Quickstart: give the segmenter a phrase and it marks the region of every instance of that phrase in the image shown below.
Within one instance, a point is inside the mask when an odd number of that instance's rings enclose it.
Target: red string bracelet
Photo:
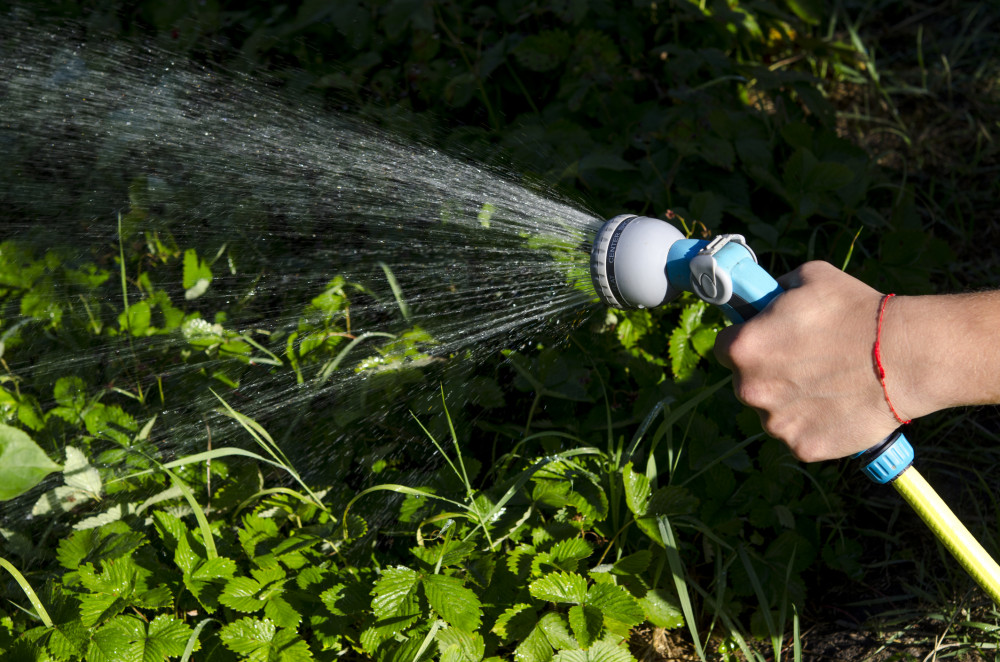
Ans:
[[[886,372],[882,362],[880,351],[882,330],[886,306],[889,299],[895,296],[894,292],[883,296],[880,303],[878,318],[877,332],[873,350],[874,359],[876,364],[880,383],[882,387],[885,399],[892,413],[898,422],[904,425],[909,424],[912,420],[903,420],[899,415],[891,401],[886,384]]]

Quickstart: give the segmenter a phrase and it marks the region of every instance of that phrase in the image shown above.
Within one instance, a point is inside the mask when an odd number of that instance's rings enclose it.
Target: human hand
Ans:
[[[765,431],[787,444],[796,457],[807,462],[843,457],[868,449],[890,434],[900,424],[889,409],[873,361],[872,349],[877,327],[877,318],[882,294],[825,262],[809,262],[777,280],[786,290],[750,321],[721,330],[714,349],[719,361],[734,371],[734,389],[739,400],[758,410]]]

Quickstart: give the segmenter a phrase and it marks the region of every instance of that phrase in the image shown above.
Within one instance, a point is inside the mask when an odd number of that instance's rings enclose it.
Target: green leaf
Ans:
[[[458,578],[441,575],[429,575],[424,577],[422,581],[428,604],[445,620],[450,624],[464,630],[473,631],[479,628],[482,614],[482,609],[480,600],[472,590],[463,586],[463,582]]]
[[[222,594],[218,599],[220,603],[243,613],[252,613],[263,609],[266,615],[278,626],[293,628],[297,626],[302,616],[282,597],[283,585],[286,580],[286,574],[279,566],[251,570],[254,578],[236,577],[228,581]]]
[[[538,627],[542,629],[550,645],[556,650],[571,649],[579,648],[578,642],[569,631],[569,627],[565,618],[562,614],[555,612],[548,612],[540,619]]]
[[[184,299],[191,300],[196,299],[207,291],[213,276],[210,268],[205,262],[199,258],[195,249],[189,249],[184,252],[183,267],[183,286],[186,290]]]
[[[672,595],[661,589],[651,589],[639,602],[647,620],[658,627],[670,629],[684,626],[684,619],[683,614]]]
[[[189,572],[184,573],[184,584],[188,589],[209,613],[213,613],[218,607],[220,595],[224,589],[221,584],[223,580],[231,579],[235,573],[236,565],[234,561],[225,557],[217,557],[210,559],[198,558]],[[175,557],[181,552],[179,549]]]
[[[10,500],[29,490],[51,473],[61,469],[60,465],[52,462],[42,449],[24,432],[8,425],[0,424],[0,501]]]
[[[698,153],[704,160],[713,165],[729,170],[733,168],[735,157],[736,156],[733,143],[726,139],[710,135],[702,135],[696,143],[696,149]]]
[[[593,552],[592,546],[582,538],[571,538],[555,543],[548,552],[551,562],[562,569],[571,572],[576,570],[579,561],[588,558]]]
[[[374,596],[371,606],[373,612],[380,620],[402,615],[409,615],[415,611],[415,594],[419,581],[419,576],[417,572],[403,566],[385,569],[381,578],[375,585],[373,590]]]
[[[75,570],[85,563],[94,563],[107,559],[112,559],[129,554],[146,543],[147,538],[121,521],[98,528],[76,531],[61,540],[57,552],[57,558],[61,566],[70,570]]]
[[[826,14],[826,8],[821,0],[786,0],[787,5],[800,19],[812,25],[819,25]]]
[[[179,656],[184,652],[186,644],[191,632],[191,627],[171,615],[161,614],[147,625],[142,619],[129,615],[116,617],[106,625],[93,638],[101,643],[97,659],[106,659],[125,662],[162,662],[169,657]],[[103,658],[110,653],[111,657]]]
[[[445,543],[428,547],[414,547],[410,550],[415,556],[431,567],[435,566],[440,559],[441,567],[447,567],[459,564],[475,551],[475,545],[469,541],[451,540]]]
[[[591,586],[586,597],[586,604],[598,608],[604,615],[605,619],[612,619],[630,627],[645,621],[645,616],[637,600],[623,588],[612,584],[598,583]]]
[[[587,648],[595,641],[603,628],[604,618],[600,609],[589,605],[575,605],[569,609],[568,618],[575,637],[581,647]]]
[[[617,153],[610,151],[588,151],[578,162],[578,171],[581,175],[601,170],[622,171],[631,171],[635,169],[634,164],[624,159]]]
[[[507,566],[510,572],[516,576],[521,577],[526,576],[531,568],[533,557],[537,554],[537,550],[533,546],[525,544],[521,544],[509,552],[506,559]]]
[[[538,622],[537,611],[531,605],[524,603],[519,603],[505,610],[497,619],[492,629],[503,641],[515,641],[525,639]]]
[[[652,494],[648,478],[632,470],[630,462],[623,470],[623,479],[627,505],[634,515],[639,528],[659,544],[663,544],[658,532],[656,521],[657,516],[667,515],[690,514],[698,505],[698,500],[687,489],[674,486],[661,487]]]
[[[810,174],[811,190],[818,191],[830,191],[838,189],[850,183],[855,177],[855,172],[849,167],[843,164],[835,162],[824,161],[817,164]]]
[[[219,635],[225,646],[234,652],[244,657],[251,662],[302,662],[313,659],[307,644],[291,630],[278,630],[273,622],[268,619],[262,620],[250,617],[246,617],[222,628]]]
[[[620,316],[617,324],[615,328],[615,333],[624,348],[630,349],[638,343],[638,341],[650,331],[653,325],[651,313],[647,310],[635,310],[637,311],[620,312],[615,314]]]
[[[531,631],[529,635],[525,637],[515,650],[514,657],[515,662],[547,662],[552,659],[553,653],[553,649],[541,627],[536,625]]]
[[[130,643],[128,630],[112,622],[93,633],[87,655],[88,662],[124,662],[124,654]]]
[[[277,626],[293,629],[297,628],[302,619],[301,614],[291,606],[291,604],[283,597],[279,595],[275,595],[268,598],[265,604],[264,611],[265,616],[271,618]]]
[[[53,390],[54,398],[59,405],[78,413],[82,412],[86,405],[87,400],[86,395],[86,383],[79,377],[71,376],[69,377],[62,377],[57,380]]]
[[[137,588],[136,580],[138,575],[137,569],[131,557],[126,556],[117,559],[107,560],[102,563],[102,571],[99,575],[90,563],[79,568],[78,575],[80,583],[92,593],[80,597],[80,608],[81,620],[85,626],[93,626],[116,615],[128,606],[129,600]]]
[[[91,466],[83,452],[72,446],[67,446],[65,450],[66,454],[66,463],[63,470],[66,486],[79,491],[94,499],[98,499],[102,495],[103,484],[97,469]]]
[[[484,203],[479,212],[478,213],[477,219],[482,227],[489,229],[490,227],[490,221],[496,210],[495,206],[489,203]]]
[[[575,573],[559,572],[553,572],[529,584],[529,593],[537,599],[560,603],[582,604],[587,598],[587,582],[585,578]]]
[[[648,504],[647,513],[650,517],[665,515],[670,516],[692,514],[699,505],[699,499],[691,494],[687,488],[675,486],[666,486],[658,489],[652,496]]]
[[[706,357],[713,351],[719,328],[713,327],[701,327],[692,334],[690,339],[692,346],[699,356]]]
[[[273,519],[252,515],[248,515],[243,518],[243,527],[239,530],[238,534],[241,545],[248,556],[254,558],[261,555],[257,550],[257,545],[278,537],[278,525]]]
[[[536,35],[527,36],[513,49],[513,53],[519,64],[527,69],[538,72],[550,71],[558,66],[568,57],[572,44],[571,36],[563,30],[545,30]]]
[[[323,593],[320,598],[332,614],[338,616],[352,616],[368,609],[370,605],[370,601],[367,591],[367,586],[358,580],[345,584],[337,584]]]
[[[145,336],[150,327],[151,319],[151,309],[148,301],[143,300],[132,304],[118,316],[119,327],[123,330],[136,337]]]
[[[553,657],[553,662],[635,662],[635,659],[625,647],[616,645],[606,641],[599,641],[587,650],[572,650],[562,651]]]
[[[671,359],[671,365],[674,376],[677,381],[683,381],[691,377],[701,356],[693,344],[693,339],[701,324],[702,317],[708,306],[704,301],[697,301],[685,307],[682,311],[679,324],[672,330],[669,343],[669,352]],[[703,342],[704,338],[700,338],[698,342]]]
[[[80,597],[80,619],[85,626],[92,627],[118,614],[128,606],[126,601],[113,595],[103,594],[89,594]]]
[[[202,581],[209,581],[226,578],[231,578],[235,571],[236,565],[233,560],[223,557],[215,557],[198,564],[189,575],[193,580]]]
[[[645,571],[649,564],[651,559],[651,553],[647,550],[642,550],[631,555],[623,557],[613,564],[611,571],[615,575],[631,576],[638,575]]]
[[[441,656],[439,662],[478,662],[483,659],[485,652],[485,643],[481,634],[470,632],[454,627],[440,629],[436,636]]]
[[[256,580],[246,577],[234,577],[228,581],[223,593],[219,598],[219,602],[237,611],[245,613],[252,613],[263,609],[266,602],[258,597],[261,586]]]
[[[99,473],[88,461],[80,450],[69,445],[66,449],[66,463],[63,469],[65,484],[43,494],[35,504],[31,514],[37,516],[53,513],[62,513],[67,512],[90,500],[99,500],[104,486]]]
[[[646,514],[652,491],[649,479],[644,475],[633,471],[631,461],[623,469],[622,475],[626,500],[629,509],[637,519]]]

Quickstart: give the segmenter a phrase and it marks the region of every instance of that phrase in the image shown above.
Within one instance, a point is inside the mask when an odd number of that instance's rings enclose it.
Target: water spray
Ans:
[[[597,233],[591,253],[591,274],[595,290],[605,305],[621,309],[652,308],[669,302],[685,291],[690,291],[706,302],[717,305],[733,323],[746,322],[783,291],[779,284],[760,266],[754,253],[741,235],[721,235],[710,241],[687,239],[674,227],[662,220],[632,215],[619,215],[607,221]],[[959,562],[996,603],[1000,605],[1000,567],[913,466],[914,454],[912,446],[901,431],[897,431],[857,456],[862,472],[877,484],[891,483]]]

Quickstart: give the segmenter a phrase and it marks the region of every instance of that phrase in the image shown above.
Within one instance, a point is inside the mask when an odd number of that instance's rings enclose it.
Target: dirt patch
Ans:
[[[694,647],[686,636],[687,630],[669,630],[662,628],[645,626],[634,630],[629,641],[629,649],[639,662],[696,662],[700,659],[697,654]]]

